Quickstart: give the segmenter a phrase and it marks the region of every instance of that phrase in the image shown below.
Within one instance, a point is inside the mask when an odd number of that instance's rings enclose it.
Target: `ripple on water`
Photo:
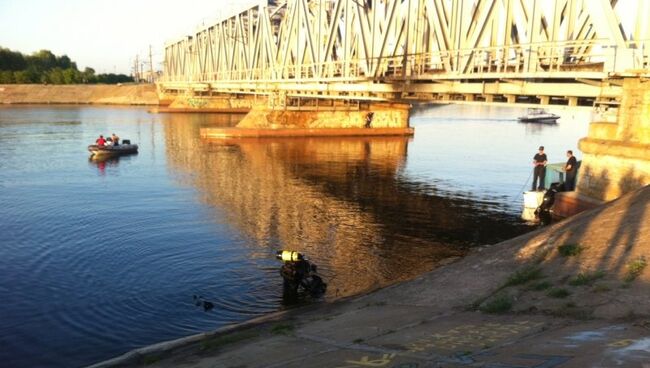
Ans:
[[[415,121],[424,124],[413,141],[377,140],[287,140],[208,146],[198,138],[198,129],[212,124],[225,125],[222,114],[214,117],[195,114],[148,115],[145,108],[63,107],[1,108],[0,121],[0,290],[0,340],[7,343],[0,351],[1,364],[14,367],[63,367],[87,365],[137,347],[216,328],[310,300],[283,298],[276,249],[291,249],[306,252],[329,284],[325,298],[351,295],[424,272],[440,260],[475,242],[472,227],[484,226],[480,219],[491,216],[510,191],[488,184],[500,176],[489,170],[479,178],[468,177],[466,172],[478,155],[488,161],[503,156],[497,168],[511,174],[518,163],[512,157],[520,153],[461,152],[457,137],[467,137],[476,129],[520,143],[518,126],[502,122],[497,113],[489,116],[500,121],[436,122],[427,114]],[[88,160],[86,146],[99,134],[113,131],[140,144],[140,154],[100,163]],[[492,240],[522,231],[516,225],[503,229],[513,218],[499,217],[486,223],[497,230],[478,240]],[[196,304],[194,295],[214,305],[209,311]],[[546,136],[547,141],[559,141],[556,136]],[[478,209],[472,207],[474,202],[483,201]],[[523,169],[528,174],[528,157]]]

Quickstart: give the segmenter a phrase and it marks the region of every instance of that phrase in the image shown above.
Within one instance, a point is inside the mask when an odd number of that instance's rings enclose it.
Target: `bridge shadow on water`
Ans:
[[[197,188],[201,200],[227,219],[228,224],[243,233],[250,241],[252,254],[257,257],[268,256],[278,248],[302,251],[314,261],[330,283],[328,295],[333,297],[351,295],[410,278],[432,269],[443,260],[463,255],[470,247],[494,243],[513,237],[529,230],[517,217],[494,209],[492,205],[468,196],[452,195],[437,188],[435,184],[419,182],[408,177],[403,170],[408,159],[409,138],[399,137],[365,138],[341,138],[242,139],[212,142],[196,140],[200,124],[180,124],[177,116],[174,123],[166,124],[168,152],[168,163],[180,172],[192,173],[188,176],[178,175],[183,184]]]

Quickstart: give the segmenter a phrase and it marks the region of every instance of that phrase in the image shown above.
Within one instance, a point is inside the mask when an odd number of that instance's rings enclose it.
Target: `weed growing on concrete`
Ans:
[[[145,365],[145,366],[154,364],[160,361],[161,359],[161,357],[157,355],[147,355],[142,358],[142,364]]]
[[[213,350],[223,346],[241,341],[258,336],[258,334],[252,331],[243,331],[239,332],[234,332],[229,334],[221,335],[206,339],[201,342],[200,347],[201,350]]]
[[[481,305],[479,309],[483,312],[486,313],[496,314],[508,312],[512,308],[513,304],[512,300],[509,296],[505,295],[501,295],[496,297]]]
[[[593,287],[592,291],[596,293],[607,292],[611,290],[612,289],[608,286],[604,284],[598,284]]]
[[[581,253],[583,249],[583,247],[578,244],[566,244],[558,247],[558,250],[561,256],[566,257],[575,256]]]
[[[574,278],[569,281],[569,285],[574,286],[591,285],[595,281],[604,277],[605,276],[605,272],[601,270],[597,270],[599,271],[592,272],[580,273]]]
[[[576,319],[585,320],[591,319],[594,313],[589,309],[583,308],[579,308],[573,303],[566,303],[566,304],[557,309],[550,312],[550,314],[559,317],[567,318],[568,317]]]
[[[277,324],[271,329],[271,333],[273,334],[280,335],[287,335],[291,333],[294,329],[294,326],[289,324]]]
[[[627,264],[627,269],[628,267],[627,273],[624,278],[625,282],[629,283],[635,280],[643,271],[647,265],[646,259],[642,256]]]
[[[547,289],[551,287],[553,285],[549,282],[547,281],[541,281],[536,283],[531,286],[531,289],[537,291],[542,291]]]
[[[533,266],[529,266],[529,267],[519,270],[511,275],[506,282],[505,286],[512,286],[524,284],[530,281],[541,278],[543,276],[540,268]]]
[[[361,338],[356,338],[358,339],[353,340],[353,343],[358,344],[363,342],[365,340]]]
[[[550,253],[552,249],[552,248],[548,247],[544,247],[537,250],[533,255],[532,259],[534,263],[539,264],[545,261],[547,257]]]
[[[570,295],[569,291],[563,288],[552,288],[552,289],[548,291],[547,295],[554,298],[565,298]]]

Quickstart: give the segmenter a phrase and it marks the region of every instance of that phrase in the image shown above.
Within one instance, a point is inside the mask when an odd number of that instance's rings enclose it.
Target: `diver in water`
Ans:
[[[279,272],[283,278],[285,292],[289,292],[296,293],[301,287],[313,296],[318,296],[325,293],[327,285],[317,273],[317,266],[306,259],[301,253],[292,251],[277,251],[276,258],[284,262]]]

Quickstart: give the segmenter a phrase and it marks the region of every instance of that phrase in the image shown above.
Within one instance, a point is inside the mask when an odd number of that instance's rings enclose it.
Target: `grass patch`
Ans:
[[[567,318],[567,317],[582,320],[588,320],[593,318],[593,311],[588,308],[578,308],[575,304],[571,303],[567,303],[559,308],[555,310],[550,312],[550,314],[558,317]]]
[[[559,252],[561,256],[566,257],[576,256],[580,254],[582,252],[583,248],[583,247],[578,244],[566,244],[558,247],[558,252]]]
[[[537,291],[541,291],[549,289],[552,285],[550,282],[546,281],[541,281],[532,285],[530,289],[533,290]]]
[[[200,344],[200,349],[205,351],[206,350],[213,350],[229,344],[232,344],[241,341],[259,336],[258,334],[252,331],[243,331],[239,332],[236,332],[224,335],[217,336],[204,340]]]
[[[548,296],[555,298],[565,298],[570,295],[569,291],[563,288],[551,288],[547,293]]]
[[[280,335],[287,335],[293,332],[294,328],[294,326],[289,324],[277,324],[271,329],[271,333],[273,334]]]
[[[545,261],[548,256],[551,252],[552,248],[550,247],[545,247],[540,249],[539,249],[533,254],[532,261],[537,264],[539,264]]]
[[[149,356],[144,356],[142,360],[142,364],[145,365],[145,366],[154,364],[160,361],[161,359],[162,358],[158,355],[147,355]]]
[[[629,283],[635,280],[643,271],[647,265],[646,259],[642,256],[628,263],[627,268],[627,272],[624,278],[625,282]]]
[[[604,284],[598,284],[593,287],[592,291],[596,293],[599,293],[611,291],[611,288],[608,286]]]
[[[530,281],[538,279],[542,277],[542,272],[540,268],[536,267],[529,267],[517,271],[511,275],[509,277],[506,282],[504,286],[512,286],[524,284]]]
[[[597,270],[599,271],[592,272],[580,273],[575,277],[569,281],[569,285],[574,286],[591,285],[595,281],[604,277],[605,276],[605,272],[601,270]]]
[[[479,307],[479,311],[480,310],[485,313],[496,314],[504,313],[509,311],[512,309],[513,303],[512,299],[509,296],[503,295],[493,298],[495,299],[490,300]]]

